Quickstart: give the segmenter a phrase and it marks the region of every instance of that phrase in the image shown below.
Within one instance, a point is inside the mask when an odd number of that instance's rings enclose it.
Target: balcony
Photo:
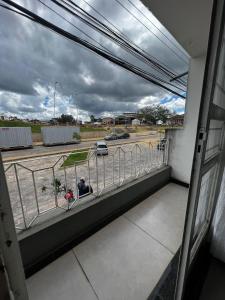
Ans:
[[[68,155],[17,162],[5,165],[5,172],[8,184],[21,253],[31,299],[71,299],[76,293],[76,299],[146,299],[152,291],[180,246],[181,242],[187,198],[187,188],[170,182],[170,168],[167,164],[169,146],[166,140],[164,144],[156,143],[129,145],[110,149],[108,157],[98,157],[91,151],[86,160],[67,168],[63,165]],[[77,187],[78,177],[86,175],[88,184],[93,187],[94,192],[80,199]],[[64,194],[71,186],[75,186],[75,199],[71,202],[66,201]],[[57,178],[65,189],[57,191],[52,183]],[[46,190],[41,189],[44,183]]]
[[[173,183],[169,183],[162,188],[97,232],[44,268],[27,279],[27,283],[30,299],[34,300],[61,299],[135,299],[147,299],[178,249],[181,243],[187,199],[188,189],[182,186]]]

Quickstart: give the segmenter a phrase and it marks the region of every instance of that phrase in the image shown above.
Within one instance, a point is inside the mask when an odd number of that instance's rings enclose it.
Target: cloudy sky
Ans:
[[[185,100],[171,94],[166,91],[135,75],[124,70],[92,52],[26,19],[0,7],[0,114],[12,115],[24,118],[30,118],[49,119],[53,117],[53,99],[55,82],[57,82],[56,87],[56,117],[67,112],[84,120],[91,114],[102,116],[114,115],[124,112],[134,112],[147,105],[160,103],[179,113],[184,112]],[[133,42],[176,72],[181,73],[188,70],[188,57],[172,37],[146,8],[142,4],[139,0],[131,0],[149,19],[149,21],[133,7],[128,0],[120,0],[130,13],[115,0],[74,0],[77,4],[96,17],[101,18],[84,2],[86,1],[90,4],[115,25]],[[98,42],[118,56],[148,71],[152,71],[150,67],[142,63],[119,47],[55,5],[49,0],[41,0]],[[59,16],[50,10],[37,0],[14,0],[18,3],[66,30],[93,43],[89,38]],[[137,19],[141,20],[145,25],[141,24]]]

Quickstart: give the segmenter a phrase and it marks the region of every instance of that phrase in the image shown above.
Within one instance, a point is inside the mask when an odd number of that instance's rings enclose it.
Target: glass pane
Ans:
[[[206,151],[205,156],[205,160],[209,159],[211,157],[219,151],[220,151],[222,135],[223,131],[223,125],[224,123],[222,121],[212,120],[211,119],[210,123],[207,140]]]
[[[215,90],[214,95],[213,103],[225,109],[225,44],[223,39],[222,49],[221,47],[221,49],[218,67]]]
[[[195,223],[194,234],[194,241],[195,241],[199,234],[201,230],[203,225],[207,219],[208,212],[209,212],[211,196],[212,192],[216,169],[217,165],[214,165],[208,172],[203,175],[201,182],[198,205]]]

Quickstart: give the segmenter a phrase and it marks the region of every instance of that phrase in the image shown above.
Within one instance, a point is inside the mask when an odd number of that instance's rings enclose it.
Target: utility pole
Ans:
[[[76,125],[78,125],[79,112],[78,105],[75,105],[76,107],[77,112],[75,113],[77,114],[76,119]],[[82,93],[80,91],[76,91],[73,93],[74,95],[75,96],[79,94]],[[75,99],[75,98],[74,96],[74,101]]]
[[[58,83],[59,82],[55,81],[54,90],[54,115],[53,116],[55,120],[55,110],[56,106],[55,108],[55,102],[56,90],[56,86]]]

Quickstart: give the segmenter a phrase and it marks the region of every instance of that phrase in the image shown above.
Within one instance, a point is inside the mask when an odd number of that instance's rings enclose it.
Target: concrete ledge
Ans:
[[[111,191],[104,195],[92,201],[65,213],[60,214],[54,218],[32,228],[18,235],[21,253],[25,271],[27,277],[31,275],[67,251],[86,238],[129,209],[149,196],[169,182],[171,169],[170,167],[163,167],[163,168],[136,180],[121,187],[115,191]]]

